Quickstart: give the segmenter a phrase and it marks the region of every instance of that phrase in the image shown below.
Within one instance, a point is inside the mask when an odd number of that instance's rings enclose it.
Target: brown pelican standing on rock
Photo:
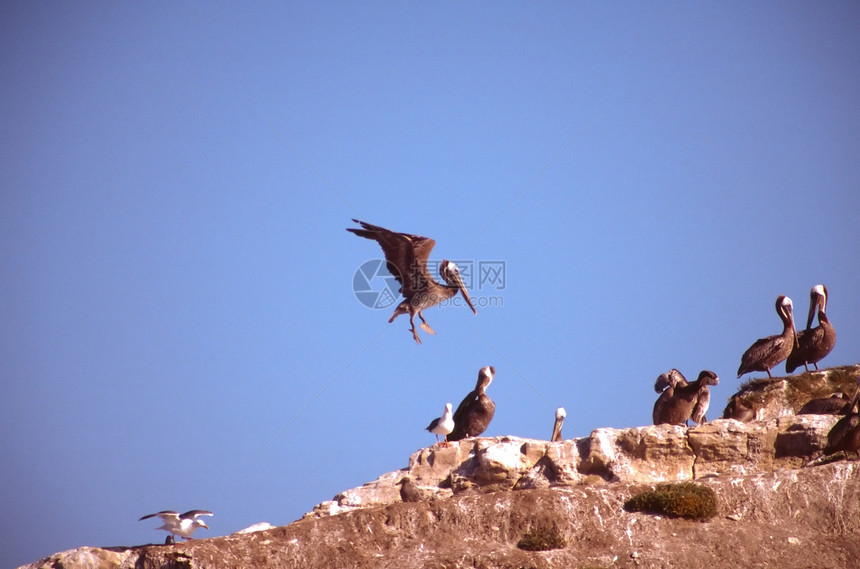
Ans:
[[[163,525],[157,528],[165,530],[170,533],[164,543],[174,543],[174,536],[178,535],[186,540],[190,540],[192,535],[199,527],[208,528],[208,524],[196,518],[203,515],[210,516],[214,515],[211,511],[201,510],[192,510],[181,514],[175,511],[163,511],[156,513],[143,516],[138,520],[140,521],[154,517],[159,517],[163,520]]]
[[[562,430],[563,422],[566,417],[566,412],[563,407],[559,407],[555,413],[555,420],[551,438],[551,442],[557,442],[562,440]]]
[[[444,412],[442,416],[437,418],[433,419],[426,429],[428,431],[436,435],[437,443],[441,443],[439,436],[445,437],[450,434],[454,427],[454,420],[452,414],[452,403],[446,403]],[[444,445],[448,445],[446,441]]]
[[[827,288],[820,284],[813,287],[810,294],[810,305],[806,329],[797,333],[797,345],[788,356],[786,362],[786,372],[791,373],[802,364],[808,372],[808,364],[813,364],[816,370],[818,370],[817,362],[824,358],[833,349],[836,339],[835,330],[825,313],[828,296]],[[819,325],[814,328],[810,328],[817,308]]]
[[[662,405],[659,409],[659,415],[655,404],[655,424],[686,425],[687,420],[692,419],[698,424],[704,423],[710,397],[709,386],[719,384],[719,378],[713,371],[703,370],[696,380],[686,385],[674,387],[669,383],[667,390],[672,389],[673,393]],[[674,371],[680,376],[680,372],[672,370],[670,374]]]
[[[688,383],[683,375],[678,370],[673,368],[668,372],[660,375],[655,382],[654,388],[656,393],[661,393],[654,405],[652,416],[655,425],[660,423],[660,417],[662,417],[663,409],[668,401],[672,399],[676,387],[681,386],[686,386]]]
[[[495,409],[495,404],[486,394],[486,389],[494,379],[495,371],[494,366],[487,366],[480,369],[475,389],[464,398],[453,415],[455,425],[453,430],[447,437],[447,441],[457,441],[465,438],[478,436],[486,430],[494,415]]]
[[[788,357],[793,347],[797,345],[797,337],[794,325],[792,301],[787,296],[779,295],[776,301],[776,311],[783,322],[784,328],[782,334],[759,339],[743,354],[741,363],[738,370],[738,378],[747,373],[757,371],[766,371],[769,378],[772,377],[770,369]]]
[[[406,299],[399,304],[390,318],[389,323],[402,314],[409,314],[412,334],[417,344],[421,342],[414,325],[414,318],[417,313],[421,321],[421,328],[430,334],[435,334],[422,315],[422,311],[454,297],[460,291],[475,315],[476,311],[455,264],[444,259],[439,267],[440,274],[447,284],[438,283],[430,275],[426,265],[429,255],[435,244],[434,239],[403,233],[399,233],[354,219],[352,220],[361,225],[362,229],[350,228],[346,230],[359,236],[377,241],[384,252],[388,269],[401,285],[400,292]]]

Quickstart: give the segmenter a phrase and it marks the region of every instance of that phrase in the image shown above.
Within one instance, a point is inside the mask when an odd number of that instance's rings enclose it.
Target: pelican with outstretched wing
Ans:
[[[447,284],[439,283],[432,278],[427,268],[427,261],[435,243],[434,239],[393,231],[354,219],[362,228],[348,228],[347,230],[361,237],[377,241],[384,253],[388,270],[401,285],[400,292],[405,298],[397,307],[389,320],[389,324],[400,314],[409,314],[412,334],[417,344],[422,343],[413,324],[416,313],[421,321],[420,327],[429,334],[435,334],[422,315],[422,311],[454,297],[458,292],[462,294],[471,310],[476,314],[476,310],[468,293],[456,265],[448,260],[443,260],[439,268],[441,276]]]

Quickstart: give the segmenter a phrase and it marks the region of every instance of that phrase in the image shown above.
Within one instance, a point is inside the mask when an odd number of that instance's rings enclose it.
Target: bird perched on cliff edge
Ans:
[[[855,454],[858,459],[860,459],[860,413],[856,409],[857,405],[860,400],[860,392],[859,390],[850,403],[846,415],[836,422],[827,435],[827,444],[823,450],[822,456],[826,456],[841,451],[845,452],[846,456],[850,452]]]
[[[817,362],[824,358],[833,349],[836,339],[836,333],[825,312],[828,295],[826,286],[819,284],[812,288],[810,294],[810,304],[806,329],[797,333],[797,344],[786,359],[786,372],[791,373],[801,365],[805,365],[805,370],[809,371],[808,364],[812,363],[817,371],[818,369]],[[810,328],[817,308],[819,326]]]
[[[704,422],[709,400],[709,385],[718,385],[719,379],[715,373],[709,370],[702,370],[696,380],[684,386],[676,387],[672,396],[661,409],[659,417],[655,417],[655,424],[669,423],[673,425],[686,425],[686,421],[690,419],[699,424]]]
[[[652,418],[655,425],[660,424],[663,413],[663,409],[667,403],[671,400],[677,387],[682,387],[689,384],[679,370],[673,368],[670,371],[660,375],[655,382],[654,388],[656,393],[661,393],[654,405],[652,413]]]
[[[779,335],[775,335],[759,339],[743,354],[741,363],[738,370],[738,379],[744,374],[755,371],[766,371],[769,378],[772,378],[770,369],[788,357],[793,347],[797,345],[797,338],[793,316],[793,307],[791,299],[781,294],[776,301],[776,310],[783,323],[783,332]]]
[[[557,442],[562,440],[562,428],[564,420],[566,417],[566,410],[562,407],[558,407],[555,413],[555,420],[551,438],[551,442]]]
[[[486,430],[494,415],[495,409],[495,404],[486,394],[486,390],[494,378],[495,370],[493,366],[486,366],[480,369],[475,389],[468,394],[461,402],[453,416],[455,425],[453,430],[447,437],[447,441],[456,441],[464,438],[478,436]]]
[[[437,443],[447,445],[448,444],[445,438],[453,430],[455,425],[452,413],[452,404],[447,402],[442,416],[437,418],[433,419],[426,429],[428,431],[436,435]],[[441,442],[439,438],[440,434],[442,437]]]
[[[163,511],[141,517],[139,521],[158,516],[163,520],[163,525],[155,529],[162,529],[170,533],[165,543],[174,543],[176,534],[186,540],[190,540],[192,535],[198,528],[202,527],[208,529],[208,525],[197,517],[202,516],[213,516],[212,511],[200,510],[191,510],[181,514],[175,511]]]
[[[727,419],[734,419],[743,422],[747,422],[755,420],[758,413],[758,406],[742,397],[740,393],[735,393],[730,399],[723,413],[722,418]]]

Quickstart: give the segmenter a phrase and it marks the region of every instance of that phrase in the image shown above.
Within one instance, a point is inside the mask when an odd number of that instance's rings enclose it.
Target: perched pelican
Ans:
[[[806,329],[797,333],[797,345],[788,356],[786,362],[786,372],[791,373],[802,364],[808,372],[808,364],[813,364],[816,370],[818,370],[817,362],[824,358],[833,348],[836,340],[835,330],[825,313],[828,292],[826,286],[820,284],[813,287],[810,294],[810,305]],[[814,328],[810,328],[817,308],[819,325]]]
[[[440,417],[433,419],[426,429],[428,431],[436,435],[437,443],[441,443],[439,437],[442,436],[443,438],[450,434],[454,427],[454,421],[452,413],[452,403],[446,403],[443,415]]]
[[[456,441],[464,438],[478,436],[486,430],[494,415],[495,409],[495,404],[486,394],[486,390],[494,378],[495,370],[493,366],[487,366],[480,369],[475,389],[464,398],[453,415],[455,425],[453,430],[447,437],[447,441]]]
[[[555,413],[555,420],[551,438],[551,442],[557,442],[562,440],[562,430],[563,422],[566,417],[566,412],[563,407],[559,407]]]
[[[809,401],[801,407],[797,414],[822,414],[837,415],[846,414],[849,410],[849,406],[850,398],[843,394],[834,394],[830,397],[813,399]]]
[[[743,399],[740,395],[736,393],[730,399],[723,413],[722,419],[734,419],[743,422],[749,422],[756,418],[757,409],[752,403]]]
[[[435,334],[422,315],[423,310],[432,307],[461,293],[475,315],[476,310],[466,289],[456,265],[444,259],[439,267],[440,274],[447,284],[440,284],[431,277],[427,268],[428,257],[435,244],[434,239],[403,233],[399,233],[354,219],[363,229],[349,228],[347,230],[359,236],[377,241],[384,253],[388,270],[401,285],[400,292],[406,299],[399,304],[390,318],[389,323],[402,314],[409,314],[412,334],[417,344],[421,342],[414,325],[414,318],[417,313],[421,321],[421,328],[429,334]]]
[[[851,401],[846,415],[836,422],[827,435],[827,444],[823,451],[823,457],[843,450],[845,453],[854,452],[860,460],[860,412],[854,411],[860,398],[860,392],[858,392]]]
[[[661,423],[660,418],[663,413],[663,409],[668,401],[672,399],[676,387],[681,386],[686,386],[688,383],[683,375],[678,370],[673,368],[669,372],[659,375],[654,386],[655,392],[661,393],[654,405],[652,416],[655,425]]]
[[[719,377],[710,370],[703,370],[696,380],[684,386],[675,387],[672,396],[662,407],[660,416],[655,418],[655,424],[667,423],[674,425],[686,425],[687,419],[692,419],[698,423],[703,423],[709,400],[709,386],[719,384]]]
[[[172,543],[176,541],[174,536],[178,535],[184,539],[190,540],[192,535],[198,528],[202,527],[208,529],[208,525],[197,517],[202,516],[212,516],[213,512],[202,510],[193,510],[180,514],[175,511],[163,511],[141,517],[139,521],[158,516],[163,520],[163,525],[155,529],[162,529],[170,533],[165,543]]]
[[[747,373],[757,371],[767,371],[768,377],[772,377],[770,369],[788,357],[793,347],[797,345],[797,337],[794,324],[792,302],[787,296],[779,295],[776,301],[776,311],[783,322],[784,328],[782,334],[771,336],[757,340],[743,355],[738,371],[738,378]]]

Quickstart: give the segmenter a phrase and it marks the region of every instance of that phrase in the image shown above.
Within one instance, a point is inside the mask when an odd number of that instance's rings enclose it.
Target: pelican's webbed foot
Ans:
[[[418,315],[421,320],[421,322],[420,326],[425,332],[429,334],[434,335],[436,334],[434,330],[429,326],[421,313],[419,311]]]

